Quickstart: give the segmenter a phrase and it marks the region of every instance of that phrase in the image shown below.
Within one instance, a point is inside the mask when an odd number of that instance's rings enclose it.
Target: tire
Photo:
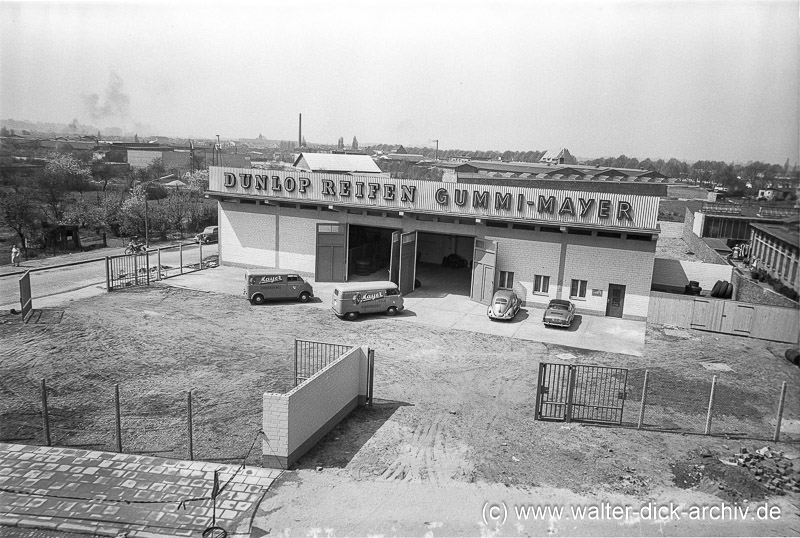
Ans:
[[[358,315],[358,313],[356,312],[348,312],[350,313],[345,314],[344,318],[349,321],[353,321],[357,319]]]
[[[253,296],[252,299],[253,304],[259,305],[263,305],[265,302],[265,297],[260,293]]]
[[[726,282],[725,285],[724,290],[721,291],[720,297],[724,299],[729,299],[732,295],[733,287],[731,283]]]
[[[718,280],[714,285],[710,293],[711,297],[720,297],[719,293],[721,288],[723,284],[723,281],[719,280]]]
[[[310,298],[310,294],[307,292],[302,292],[299,297],[299,301],[303,303],[304,303],[308,302]]]
[[[689,285],[692,287],[697,287],[699,286],[699,282],[697,281],[689,281]]]
[[[796,349],[787,349],[785,352],[785,358],[791,363],[796,365],[800,365],[800,352]]]
[[[134,253],[134,249],[131,247],[127,247],[124,252],[124,254],[129,255]]]
[[[387,309],[386,314],[389,316],[393,316],[397,315],[397,308],[394,306],[392,306]]]

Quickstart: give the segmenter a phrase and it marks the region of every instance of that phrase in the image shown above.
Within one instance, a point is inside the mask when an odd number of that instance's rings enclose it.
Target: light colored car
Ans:
[[[218,242],[218,226],[208,226],[200,233],[195,236],[195,241],[198,243],[213,243]]]
[[[549,303],[543,316],[543,322],[545,326],[549,326],[570,327],[575,314],[575,305],[571,302],[567,300],[553,299]]]
[[[521,302],[517,295],[513,290],[507,289],[500,289],[495,292],[493,296],[487,312],[489,318],[495,320],[509,320],[514,318],[519,311],[521,306]]]

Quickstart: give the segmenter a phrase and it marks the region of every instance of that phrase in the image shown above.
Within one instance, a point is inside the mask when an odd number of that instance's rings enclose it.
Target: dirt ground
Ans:
[[[299,469],[329,468],[352,479],[386,482],[485,483],[521,487],[558,487],[580,494],[605,493],[644,497],[666,488],[676,488],[674,466],[694,465],[701,451],[713,459],[728,456],[747,445],[752,450],[768,445],[791,454],[799,453],[800,370],[783,359],[785,344],[692,331],[649,327],[645,357],[638,358],[398,322],[382,316],[344,323],[329,312],[290,302],[254,307],[242,299],[157,285],[71,302],[60,312],[48,312],[38,324],[23,325],[11,314],[0,315],[0,337],[5,352],[0,371],[2,440],[41,444],[40,379],[47,378],[53,443],[114,449],[114,383],[120,386],[124,450],[181,458],[187,456],[186,393],[193,390],[195,458],[225,461],[245,457],[261,424],[261,393],[286,390],[292,383],[294,338],[369,346],[376,350],[375,407],[357,410],[296,464]],[[533,421],[537,373],[540,361],[569,362],[629,368],[626,422],[635,422],[644,369],[649,369],[652,386],[646,422],[652,427],[677,430],[685,433],[641,431],[628,427],[604,427]],[[742,485],[739,469],[731,467],[738,474],[711,473],[704,486],[731,483],[713,493],[724,499],[765,498],[768,492],[752,480]],[[702,436],[711,375],[718,375],[716,436]],[[782,443],[770,443],[781,381],[789,383]],[[257,444],[247,461],[258,464],[262,448]]]

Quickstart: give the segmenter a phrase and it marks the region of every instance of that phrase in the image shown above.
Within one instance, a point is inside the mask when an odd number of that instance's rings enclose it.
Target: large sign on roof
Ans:
[[[617,188],[612,192],[604,192],[595,188],[584,190],[549,188],[528,186],[523,183],[537,184],[535,180],[509,185],[470,184],[388,178],[384,176],[312,173],[299,170],[272,170],[211,167],[209,192],[231,195],[288,201],[441,214],[466,217],[562,224],[575,224],[647,230],[657,229],[658,197],[638,194],[628,194]]]

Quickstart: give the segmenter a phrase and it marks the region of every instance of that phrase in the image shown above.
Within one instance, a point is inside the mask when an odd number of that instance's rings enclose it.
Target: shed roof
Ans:
[[[345,154],[307,153],[301,153],[294,162],[295,167],[308,170],[314,172],[329,172],[348,173],[352,172],[373,173],[381,173],[381,170],[370,156],[365,155]]]

